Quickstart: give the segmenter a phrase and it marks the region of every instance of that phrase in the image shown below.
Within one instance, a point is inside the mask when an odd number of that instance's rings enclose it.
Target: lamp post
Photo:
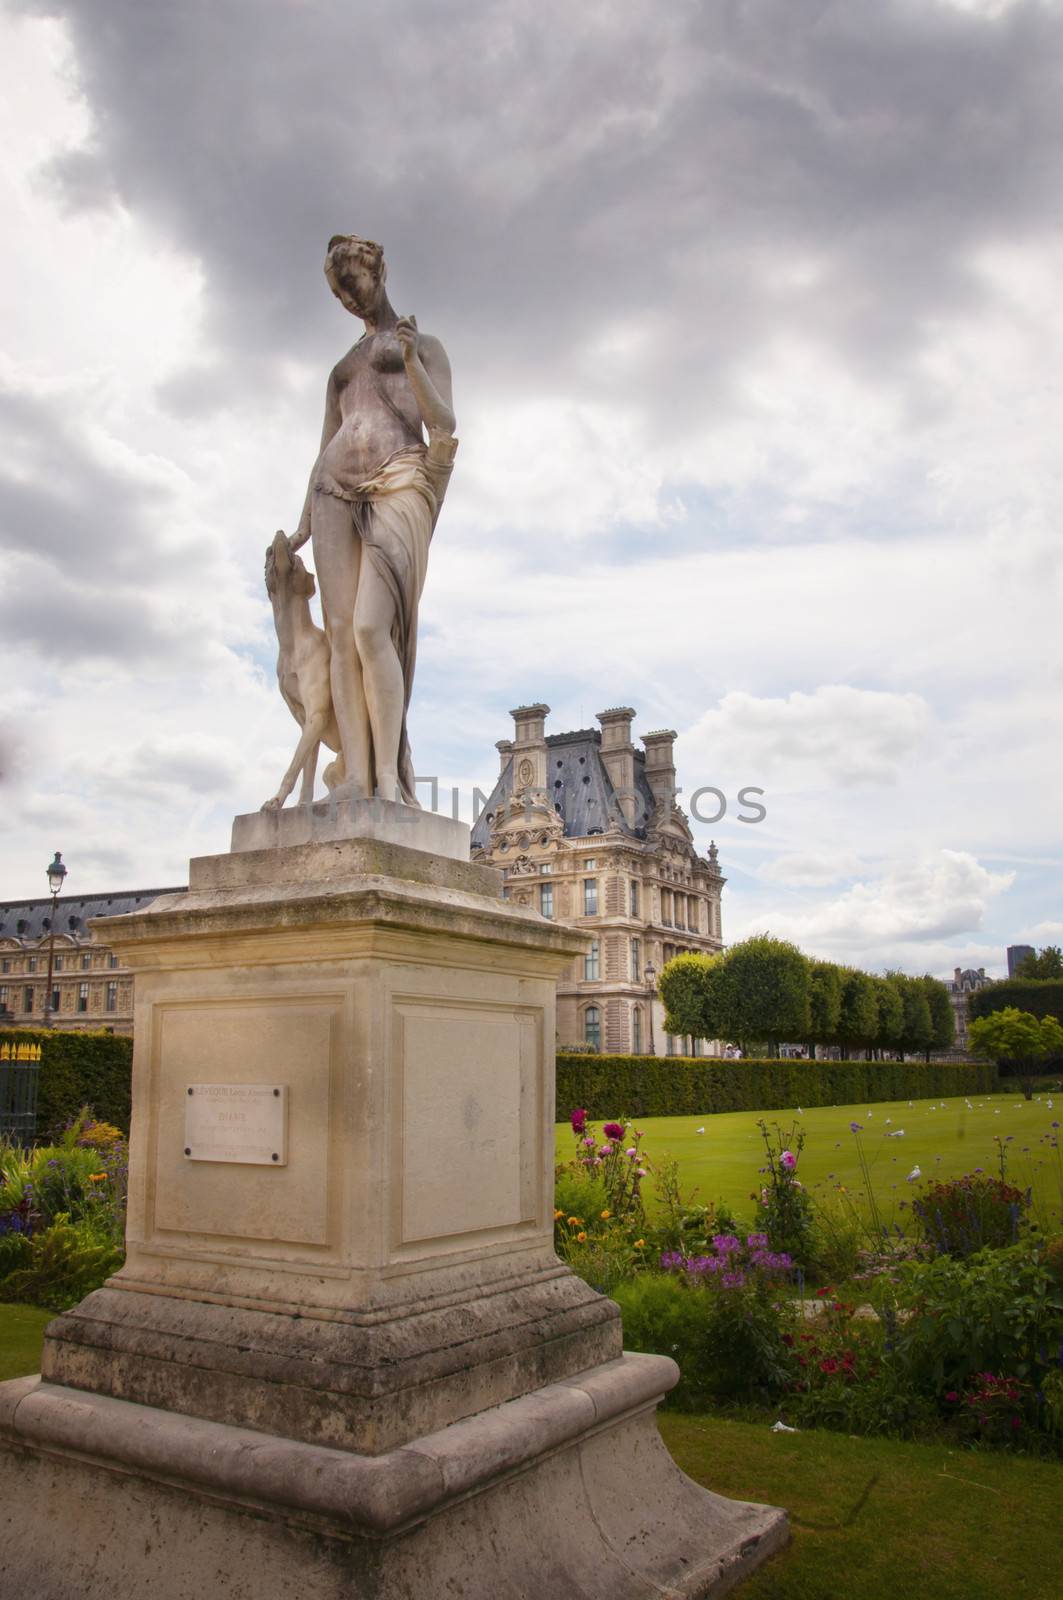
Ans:
[[[68,869],[63,865],[60,852],[56,851],[54,858],[46,870],[48,884],[52,897],[52,911],[50,921],[49,951],[47,984],[44,1008],[44,1027],[52,1026],[53,1016],[53,986],[55,930],[57,903]]]
[[[645,978],[649,986],[650,994],[648,1009],[649,1013],[649,1032],[650,1054],[655,1056],[654,1029],[653,1013],[655,992],[656,969],[651,960],[646,965],[644,971]]]

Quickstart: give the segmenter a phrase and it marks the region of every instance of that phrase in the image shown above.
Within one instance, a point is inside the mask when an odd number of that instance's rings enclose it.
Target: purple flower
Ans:
[[[628,1157],[632,1159],[636,1159],[638,1154],[636,1147],[629,1147],[625,1152]]]
[[[750,1249],[762,1249],[768,1246],[768,1236],[764,1233],[752,1233],[747,1236],[746,1243]]]
[[[607,1138],[614,1140],[619,1140],[623,1138],[624,1132],[624,1126],[614,1121],[603,1123],[603,1135]]]
[[[862,1130],[862,1125],[857,1122],[853,1121],[850,1125],[851,1132],[856,1133]]]
[[[572,1111],[570,1120],[573,1131],[578,1134],[584,1132],[586,1125],[587,1117],[587,1113],[585,1109],[580,1108]]]
[[[586,1136],[583,1141],[584,1146],[590,1148],[596,1148],[596,1139],[592,1136]]]
[[[728,1255],[741,1249],[741,1242],[736,1236],[729,1234],[720,1234],[713,1236],[712,1242],[715,1249],[719,1255]]]
[[[784,1150],[780,1156],[780,1165],[788,1171],[792,1171],[796,1168],[797,1162],[797,1156],[788,1150]]]
[[[745,1274],[739,1270],[734,1272],[728,1272],[723,1274],[722,1281],[725,1288],[738,1288],[743,1287],[746,1281]]]

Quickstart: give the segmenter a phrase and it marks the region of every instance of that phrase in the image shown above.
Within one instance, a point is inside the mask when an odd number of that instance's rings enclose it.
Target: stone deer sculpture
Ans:
[[[262,805],[262,811],[280,810],[301,775],[299,803],[309,803],[313,796],[319,748],[322,743],[335,752],[340,752],[340,739],[333,709],[330,684],[330,651],[326,634],[312,619],[309,602],[317,587],[299,555],[292,552],[284,532],[278,532],[266,552],[265,583],[272,606],[279,647],[276,673],[281,695],[302,731],[292,760],[275,795]],[[342,756],[325,768],[324,781],[330,790],[344,780]]]

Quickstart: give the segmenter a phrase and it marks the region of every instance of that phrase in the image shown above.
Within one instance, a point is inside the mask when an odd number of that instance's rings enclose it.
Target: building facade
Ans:
[[[968,996],[994,981],[987,977],[984,968],[974,969],[964,969],[956,968],[952,979],[945,979],[954,1013],[955,1035],[951,1053],[968,1054]]]
[[[93,917],[141,910],[160,895],[179,892],[173,888],[123,892],[94,897],[60,897],[56,905],[52,994],[53,1025],[64,1030],[101,1030],[128,1035],[133,1033],[133,975],[108,946],[94,937],[87,926]],[[12,901],[0,906],[0,1026],[34,1028],[45,1026],[50,943],[52,938],[52,899]]]
[[[599,728],[547,735],[548,706],[537,704],[513,710],[514,737],[499,742],[499,779],[472,832],[472,859],[503,870],[505,896],[588,934],[590,945],[558,982],[558,1045],[579,1045],[610,1052],[640,1054],[688,1053],[689,1043],[664,1034],[662,1005],[655,998],[655,976],[666,961],[683,950],[711,954],[723,949],[720,900],[723,883],[714,843],[705,857],[698,855],[686,817],[675,802],[674,730],[645,734],[638,750],[632,739],[633,709],[623,706],[598,713]],[[718,1049],[695,1040],[692,1047],[712,1054]]]
[[[1006,947],[1007,973],[1009,978],[1016,977],[1023,962],[1028,958],[1037,955],[1034,946],[1022,944]]]

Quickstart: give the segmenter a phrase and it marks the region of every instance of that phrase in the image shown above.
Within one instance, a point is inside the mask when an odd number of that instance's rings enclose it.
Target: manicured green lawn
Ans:
[[[55,1316],[54,1312],[23,1305],[0,1304],[0,1381],[35,1373],[40,1370],[40,1359],[44,1328]]]
[[[924,1180],[937,1176],[956,1176],[980,1168],[995,1174],[998,1162],[997,1137],[1007,1141],[1009,1179],[1022,1187],[1032,1186],[1041,1223],[1059,1227],[1063,1205],[1060,1152],[1048,1143],[1059,1134],[1052,1124],[1063,1120],[1063,1095],[1026,1102],[1020,1095],[974,1096],[969,1107],[964,1098],[807,1109],[803,1112],[750,1112],[638,1120],[649,1160],[666,1152],[679,1160],[684,1193],[694,1189],[701,1204],[723,1200],[747,1218],[752,1208],[751,1193],[760,1186],[764,1152],[756,1124],[759,1117],[786,1130],[795,1124],[805,1131],[806,1143],[798,1172],[804,1184],[819,1195],[841,1183],[851,1194],[864,1192],[852,1122],[863,1125],[860,1137],[868,1161],[873,1187],[885,1214],[911,1198],[909,1175],[918,1164]],[[571,1129],[564,1123],[557,1128],[557,1158],[567,1161],[576,1149]],[[886,1137],[903,1128],[904,1137]]]
[[[875,1439],[856,1439],[820,1431],[773,1435],[768,1426],[722,1419],[663,1414],[660,1431],[682,1469],[711,1489],[734,1498],[760,1500],[788,1508],[794,1543],[739,1589],[743,1600],[995,1600],[999,1596],[1021,1596],[1025,1600],[1058,1600],[1063,1570],[1063,1521],[1059,1514],[1063,1467],[1053,1462]]]

